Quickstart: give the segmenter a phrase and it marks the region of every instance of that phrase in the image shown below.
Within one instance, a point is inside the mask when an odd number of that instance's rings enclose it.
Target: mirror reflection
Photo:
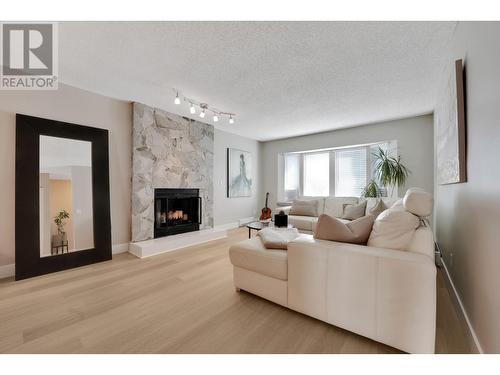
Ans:
[[[94,248],[93,224],[91,142],[47,136],[40,136],[40,183],[39,187],[40,203],[40,257],[52,256],[82,250]]]

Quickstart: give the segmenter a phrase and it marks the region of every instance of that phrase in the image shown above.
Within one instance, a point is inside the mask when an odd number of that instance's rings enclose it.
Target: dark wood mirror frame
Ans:
[[[16,119],[16,136],[15,237],[16,244],[15,255],[15,279],[19,280],[112,259],[111,240],[110,200],[109,175],[108,137],[107,130],[17,114]],[[93,229],[94,233],[94,248],[47,257],[40,257],[39,167],[39,155],[40,135],[81,140],[91,142],[92,158]]]

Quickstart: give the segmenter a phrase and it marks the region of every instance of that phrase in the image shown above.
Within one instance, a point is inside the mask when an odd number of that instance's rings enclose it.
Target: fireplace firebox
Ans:
[[[154,235],[155,238],[176,234],[184,233],[199,230],[202,216],[202,203],[199,194],[199,189],[180,189],[162,188],[160,189],[155,189],[155,212]]]

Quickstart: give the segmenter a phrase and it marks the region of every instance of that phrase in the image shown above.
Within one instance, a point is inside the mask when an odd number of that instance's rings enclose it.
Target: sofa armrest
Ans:
[[[383,343],[411,353],[434,353],[436,308],[436,266],[431,258],[423,254],[313,239],[312,236],[302,236],[288,244],[288,303],[290,308]]]

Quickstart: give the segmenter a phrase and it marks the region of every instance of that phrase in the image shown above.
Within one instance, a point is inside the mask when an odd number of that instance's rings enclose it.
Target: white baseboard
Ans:
[[[239,227],[249,223],[258,219],[254,217],[248,217],[246,218],[242,218],[238,220],[238,225]]]
[[[214,226],[213,230],[227,230],[234,229],[239,227],[239,222],[232,222],[230,223],[222,224]]]
[[[0,279],[14,276],[15,274],[15,264],[10,264],[6,265],[0,266]]]
[[[477,349],[480,354],[484,354],[484,352],[473,327],[461,299],[454,284],[445,262],[442,256],[440,259],[448,279],[459,304],[473,339]]]
[[[129,243],[124,243],[120,244],[112,245],[112,254],[118,254],[126,252],[130,251],[129,250]]]

